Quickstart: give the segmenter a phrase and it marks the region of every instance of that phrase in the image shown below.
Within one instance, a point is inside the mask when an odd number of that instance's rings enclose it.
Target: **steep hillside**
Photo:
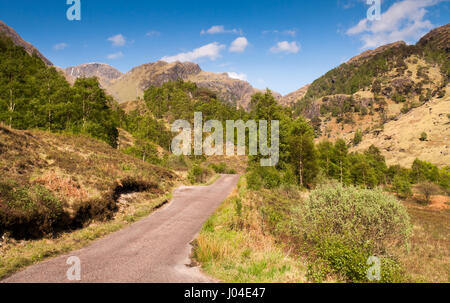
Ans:
[[[378,146],[385,157],[388,165],[400,165],[404,167],[410,167],[416,158],[433,163],[439,166],[449,165],[450,161],[450,97],[443,99],[433,99],[423,106],[414,109],[404,115],[400,115],[398,119],[390,121],[385,124],[383,129],[372,131],[363,137],[363,141],[358,146],[353,148],[354,151],[364,151],[372,145]],[[352,139],[351,133],[345,137],[349,143]],[[422,133],[426,133],[426,139],[421,139]],[[448,85],[447,90],[447,96],[449,96],[450,88]]]
[[[108,87],[111,83],[113,81],[121,77],[122,73],[115,68],[109,65],[101,63],[90,63],[77,66],[71,67],[64,69],[64,73],[69,82],[74,83],[76,79],[84,77],[86,78],[93,77],[97,77],[102,87]]]
[[[393,165],[396,161],[408,167],[416,157],[426,159],[434,163],[448,164],[450,160],[442,155],[448,152],[444,138],[450,136],[450,130],[445,125],[448,113],[449,87],[449,76],[450,25],[446,25],[430,32],[415,45],[408,46],[403,42],[397,42],[367,51],[351,59],[346,63],[332,70],[312,83],[305,94],[294,107],[297,114],[302,114],[311,120],[314,126],[318,141],[328,139],[334,141],[343,136],[350,145],[358,129],[363,134],[361,146],[362,150],[372,144],[381,148],[389,163]],[[420,133],[425,131],[430,134],[432,142],[417,142]],[[411,125],[410,120],[423,129],[416,129]],[[429,110],[437,117],[430,117]],[[394,136],[394,132],[401,135]]]
[[[61,135],[40,131],[18,131],[0,125],[0,235],[5,231],[11,231],[16,238],[34,238],[57,231],[80,227],[90,222],[91,219],[110,219],[118,209],[117,200],[121,193],[146,191],[158,195],[166,192],[177,177],[169,170],[149,164],[134,157],[128,156],[104,143],[85,136]]]
[[[190,81],[195,83],[200,87],[209,89],[215,92],[225,101],[247,108],[252,95],[259,91],[251,86],[248,82],[230,78],[226,73],[222,74],[210,73],[202,71],[198,65],[190,62],[182,63],[178,62],[168,63],[161,61],[142,65],[133,69],[106,87],[106,90],[120,102],[132,101],[143,97],[143,92],[152,85],[158,87],[165,83],[172,81],[180,80]],[[277,99],[281,99],[281,95],[274,93]]]
[[[23,47],[29,55],[35,54],[44,61],[46,65],[51,66],[53,65],[51,61],[49,60],[44,56],[31,44],[30,43],[23,40],[20,35],[18,35],[16,31],[12,28],[7,25],[2,21],[0,19],[0,34],[2,34],[8,37],[17,45]]]
[[[279,101],[279,102],[281,105],[290,107],[294,105],[300,100],[304,97],[308,90],[310,86],[310,84],[309,84],[305,86],[296,91],[282,97]]]

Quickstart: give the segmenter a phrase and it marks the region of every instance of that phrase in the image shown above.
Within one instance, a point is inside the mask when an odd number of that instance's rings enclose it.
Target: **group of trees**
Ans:
[[[117,112],[113,110],[114,102],[112,98],[106,95],[95,78],[80,79],[72,86],[67,82],[63,75],[54,68],[46,66],[44,62],[36,55],[30,56],[23,47],[16,46],[8,37],[0,36],[0,121],[14,128],[21,129],[37,128],[52,131],[68,131],[76,133],[85,133],[108,143],[112,146],[116,146],[118,133],[117,129],[118,123]]]
[[[54,67],[48,67],[37,55],[29,56],[22,47],[16,46],[9,38],[0,36],[0,121],[15,128],[22,129],[35,128],[58,132],[67,131],[78,133],[85,133],[108,143],[113,147],[117,146],[119,126],[130,132],[135,138],[135,145],[129,153],[147,160],[154,162],[157,152],[156,144],[169,151],[172,135],[167,124],[179,119],[193,121],[194,112],[202,112],[205,120],[221,120],[225,129],[225,120],[264,120],[269,122],[273,120],[280,120],[280,160],[275,171],[259,174],[276,178],[278,172],[281,178],[305,187],[312,187],[320,176],[336,180],[346,185],[357,185],[371,188],[384,184],[394,184],[395,188],[407,193],[408,185],[426,180],[440,185],[445,188],[449,188],[450,173],[448,168],[440,170],[431,164],[417,160],[410,171],[397,167],[388,168],[379,150],[373,146],[363,153],[349,153],[348,146],[344,140],[339,140],[334,143],[325,141],[317,145],[314,142],[315,134],[314,129],[308,121],[301,116],[296,116],[289,110],[279,105],[269,90],[264,93],[257,93],[252,97],[249,113],[219,99],[216,94],[191,82],[178,81],[168,82],[159,87],[152,86],[145,91],[143,107],[127,114],[100,87],[97,78],[79,78],[72,87]],[[373,72],[379,72],[385,69],[384,65],[396,60],[386,61],[385,56],[395,58],[394,54],[388,52],[367,65]],[[261,156],[250,157],[250,167],[257,167]],[[328,83],[329,75],[316,83]],[[355,138],[354,144],[358,144],[361,138]],[[347,93],[353,92],[342,88]],[[334,88],[341,87],[335,83]],[[268,184],[280,183],[276,181]]]
[[[290,112],[278,105],[269,91],[264,94],[257,94],[252,98],[250,118],[257,120],[270,119],[280,120],[280,161],[275,172],[272,168],[258,168],[258,157],[252,157],[250,163],[255,172],[250,178],[252,182],[275,187],[283,183],[295,183],[301,186],[311,188],[324,178],[336,180],[344,185],[352,185],[367,188],[374,188],[378,186],[390,186],[398,193],[409,193],[413,184],[428,182],[438,185],[446,190],[450,190],[450,167],[439,168],[428,162],[416,160],[410,169],[403,168],[397,165],[388,167],[385,158],[377,147],[371,146],[364,153],[349,152],[350,145],[340,138],[336,142],[324,141],[318,144],[314,142],[314,130],[310,123],[302,117],[294,118]],[[358,144],[362,138],[358,135],[352,144]],[[260,182],[254,180],[261,177]]]

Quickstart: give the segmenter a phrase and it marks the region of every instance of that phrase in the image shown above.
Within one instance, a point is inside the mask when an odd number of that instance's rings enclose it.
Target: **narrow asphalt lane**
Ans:
[[[79,258],[81,278],[80,282],[87,283],[102,282],[106,283],[115,282],[183,283],[214,282],[201,273],[199,269],[187,266],[192,248],[190,244],[199,232],[203,224],[229,195],[236,186],[239,178],[237,175],[223,175],[212,185],[208,186],[188,187],[184,186],[175,190],[172,201],[164,207],[146,218],[120,231],[105,237],[80,250],[34,265],[9,277],[1,282],[13,283],[30,282],[69,283],[66,273],[72,267],[66,263],[69,257],[74,256]]]

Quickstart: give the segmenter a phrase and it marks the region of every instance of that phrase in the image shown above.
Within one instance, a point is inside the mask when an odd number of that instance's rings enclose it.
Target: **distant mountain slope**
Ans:
[[[286,106],[290,106],[288,107],[295,105],[298,101],[304,97],[308,90],[310,86],[310,84],[309,84],[305,86],[296,91],[286,95],[281,98],[279,102],[280,104]]]
[[[339,138],[345,138],[348,143],[352,144],[356,131],[360,130],[363,135],[363,142],[354,149],[361,150],[373,144],[382,150],[389,163],[400,163],[408,167],[416,157],[441,165],[449,163],[448,137],[450,138],[449,118],[450,46],[450,23],[428,33],[415,45],[407,45],[401,41],[364,52],[338,67],[330,71],[312,83],[304,94],[294,106],[295,114],[301,114],[310,119],[315,129],[318,141],[326,139],[333,141]],[[431,137],[430,141],[419,141],[421,132],[425,132]]]
[[[45,64],[49,66],[53,66],[53,63],[44,56],[31,44],[22,39],[20,35],[12,28],[7,25],[2,21],[0,19],[0,34],[3,34],[10,38],[11,38],[14,43],[15,44],[22,47],[31,55],[34,53],[43,60]]]
[[[162,61],[146,64],[136,67],[116,80],[106,87],[106,90],[120,102],[132,101],[142,97],[145,90],[151,86],[160,86],[165,83],[170,81],[174,81],[179,79],[196,83],[200,87],[207,88],[215,92],[224,100],[230,103],[235,103],[239,106],[247,108],[250,102],[251,96],[259,90],[252,87],[248,82],[231,78],[225,73],[221,74],[205,72],[196,64],[188,62],[184,63],[179,62],[169,63]],[[277,99],[281,99],[281,94],[273,93]]]
[[[399,117],[398,119],[387,122],[382,129],[370,133],[365,136],[361,144],[353,148],[354,151],[363,151],[370,147],[372,144],[380,148],[386,159],[388,165],[394,165],[398,164],[404,167],[410,167],[416,158],[434,163],[435,165],[444,166],[450,164],[450,97],[440,99],[433,99],[425,105],[412,110],[408,113]],[[427,134],[427,140],[420,140],[422,132]],[[351,134],[347,138],[347,142],[353,138]],[[447,87],[447,97],[450,92],[450,87]]]
[[[102,87],[106,87],[110,85],[113,81],[118,79],[123,75],[120,71],[113,67],[109,65],[101,63],[90,63],[86,64],[82,64],[82,65],[65,68],[64,71],[67,79],[72,83],[78,78],[83,77],[97,77]]]

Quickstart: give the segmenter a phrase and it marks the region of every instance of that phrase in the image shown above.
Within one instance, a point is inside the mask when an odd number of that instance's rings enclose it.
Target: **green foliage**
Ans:
[[[290,162],[295,167],[299,180],[298,184],[305,187],[311,185],[315,180],[318,171],[317,158],[317,154],[314,142],[314,132],[311,126],[303,118],[299,118],[294,121],[291,131],[289,141]]]
[[[194,112],[202,112],[204,120],[217,120],[221,121],[245,119],[247,115],[244,110],[236,110],[236,106],[220,101],[215,94],[209,90],[197,87],[195,83],[179,80],[165,83],[159,87],[150,86],[144,93],[144,99],[147,107],[156,119],[164,118],[171,123],[176,120],[181,119],[189,121],[193,121],[194,116]]]
[[[252,190],[258,190],[262,188],[273,189],[279,187],[282,183],[282,177],[280,172],[274,167],[263,167],[257,166],[251,170],[247,177],[247,187]]]
[[[19,238],[37,238],[52,232],[57,225],[63,214],[63,204],[53,196],[51,192],[39,185],[31,187],[19,187],[14,183],[2,181],[0,184],[0,233],[5,230],[12,231],[14,237]]]
[[[418,160],[420,159],[416,159],[413,164],[411,170],[411,178],[413,183],[418,183],[424,181],[428,181],[436,183],[439,181],[439,171],[437,167],[431,163],[430,162],[422,161]]]
[[[370,244],[377,253],[384,253],[394,246],[402,247],[406,244],[411,230],[410,220],[405,208],[393,197],[380,190],[369,190],[337,185],[332,186],[328,185],[319,188],[311,192],[310,196],[302,208],[303,217],[302,224],[306,238],[315,241],[319,239],[341,239],[344,243],[348,241],[360,244]]]
[[[316,249],[317,253],[315,263],[320,265],[310,268],[310,276],[318,278],[329,272],[334,272],[344,277],[348,282],[367,282],[367,271],[370,267],[367,263],[369,256],[381,256],[390,254],[393,248],[399,248],[406,247],[412,226],[406,209],[394,198],[379,190],[368,190],[351,187],[346,188],[340,185],[327,185],[313,191],[307,201],[300,208],[298,212],[302,215],[300,223],[300,228],[306,241]],[[396,281],[400,276],[400,268],[393,260],[383,257],[389,260],[381,262],[388,265],[381,282]]]
[[[234,174],[237,172],[233,169],[229,169],[226,164],[227,163],[221,162],[223,163],[216,164],[214,163],[209,166],[215,173],[220,174]]]
[[[211,171],[207,168],[202,167],[199,163],[195,163],[194,164],[190,170],[189,170],[187,178],[193,184],[204,183],[206,182],[208,177],[211,176]]]
[[[448,192],[450,189],[450,166],[444,166],[446,167],[442,167],[439,171],[439,185],[443,187]]]
[[[406,198],[412,195],[411,185],[409,176],[405,175],[396,175],[393,180],[392,187],[395,193],[396,193],[401,197]]]
[[[158,152],[157,149],[151,142],[143,140],[137,140],[133,146],[127,148],[122,150],[125,153],[153,164],[159,164],[162,162],[161,161],[158,156]]]
[[[85,133],[104,141],[114,147],[116,146],[118,134],[117,127],[118,122],[112,108],[113,102],[99,86],[97,79],[78,79],[72,88],[62,74],[52,67],[47,67],[39,57],[28,55],[22,47],[17,46],[8,38],[0,35],[0,120],[12,127],[18,129],[25,129],[36,128],[53,131],[71,131],[77,133]]]
[[[422,132],[420,137],[420,141],[427,141],[428,136],[426,132]]]
[[[386,183],[386,177],[387,167],[384,158],[378,148],[371,146],[368,150],[363,153],[348,153],[348,147],[343,139],[338,139],[335,144],[327,141],[319,143],[317,148],[319,165],[325,177],[337,180],[345,185],[355,185],[372,188]]]
[[[131,133],[134,137],[139,139],[143,141],[150,141],[168,150],[170,149],[171,139],[172,141],[172,135],[167,129],[163,122],[155,119],[150,113],[141,113],[135,110],[124,116],[121,120],[121,127]]]
[[[362,141],[363,139],[363,135],[361,130],[359,129],[358,129],[355,134],[353,141],[354,146],[355,146],[359,145]]]

